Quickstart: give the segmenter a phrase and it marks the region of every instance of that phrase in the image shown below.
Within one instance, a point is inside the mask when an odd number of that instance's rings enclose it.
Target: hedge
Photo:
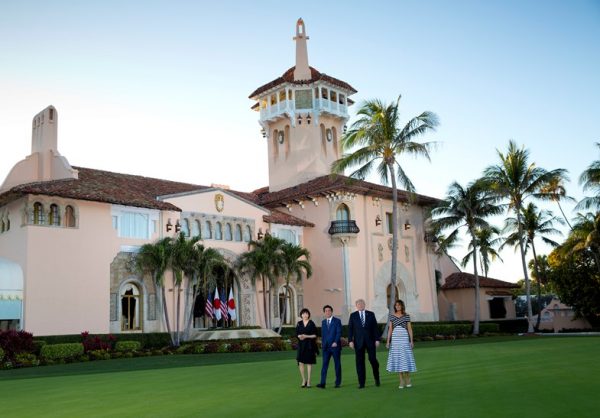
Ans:
[[[136,341],[140,342],[142,348],[154,349],[155,348],[160,348],[171,345],[171,339],[169,333],[127,333],[129,334],[90,334],[90,337],[95,337],[97,336],[106,339],[110,335],[117,338],[117,341],[121,340]],[[48,344],[77,343],[83,342],[81,334],[70,334],[68,335],[40,336],[36,336],[36,340],[44,341]]]
[[[119,352],[126,352],[137,351],[141,349],[141,343],[138,341],[117,341],[115,346],[115,350]]]
[[[84,354],[84,348],[82,343],[64,343],[62,344],[48,344],[44,345],[41,349],[40,356],[47,360],[55,360],[75,358]]]
[[[4,357],[4,351],[0,346],[0,361],[2,361]]]

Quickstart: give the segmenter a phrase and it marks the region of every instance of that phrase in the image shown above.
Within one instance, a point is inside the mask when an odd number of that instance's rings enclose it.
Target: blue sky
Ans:
[[[427,109],[438,113],[442,124],[437,132],[423,139],[439,142],[430,162],[408,159],[402,163],[420,193],[442,198],[453,179],[465,184],[479,176],[485,167],[497,162],[496,149],[505,150],[510,138],[529,148],[532,160],[546,169],[567,168],[571,177],[568,193],[579,200],[583,195],[576,181],[583,169],[600,154],[594,143],[600,141],[600,1],[378,1],[306,1],[299,4],[275,1],[224,1],[220,2],[158,1],[48,2],[49,1],[0,2],[0,175],[3,179],[13,165],[30,153],[30,118],[51,103],[59,112],[59,150],[74,165],[203,184],[221,183],[246,192],[267,184],[266,144],[247,95],[257,87],[277,77],[294,64],[294,24],[302,16],[309,36],[309,65],[349,83],[357,89],[354,101],[376,98],[392,101],[401,93],[404,121]],[[490,276],[516,282],[523,274],[511,249],[504,255],[505,263],[493,265]]]

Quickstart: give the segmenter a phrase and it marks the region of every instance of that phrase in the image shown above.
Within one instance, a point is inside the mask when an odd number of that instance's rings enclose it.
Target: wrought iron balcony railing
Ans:
[[[345,234],[357,234],[361,231],[357,226],[355,220],[338,220],[332,221],[328,232],[330,235]]]

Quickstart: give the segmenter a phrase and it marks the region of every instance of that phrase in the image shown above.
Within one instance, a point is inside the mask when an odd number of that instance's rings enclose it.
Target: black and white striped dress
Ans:
[[[409,335],[407,329],[407,325],[410,321],[410,316],[406,314],[400,318],[390,314],[388,320],[392,323],[393,329],[388,357],[387,368],[386,368],[388,372],[414,372],[417,370],[412,349],[410,343]]]

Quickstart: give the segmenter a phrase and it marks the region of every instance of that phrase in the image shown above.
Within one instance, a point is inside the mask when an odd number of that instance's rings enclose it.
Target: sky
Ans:
[[[0,180],[31,151],[31,119],[51,103],[58,109],[58,150],[72,165],[205,185],[226,184],[237,190],[250,191],[268,184],[266,140],[261,136],[258,116],[247,96],[258,87],[280,76],[295,63],[294,27],[299,16],[305,20],[310,65],[353,86],[359,92],[352,96],[351,122],[362,101],[376,98],[390,103],[400,95],[401,118],[404,122],[428,109],[440,117],[441,127],[421,140],[436,143],[430,160],[403,158],[400,162],[420,194],[443,198],[452,180],[464,185],[480,176],[486,166],[498,163],[498,151],[505,152],[510,138],[529,150],[531,161],[546,169],[566,168],[569,172],[568,194],[579,200],[584,195],[577,181],[580,174],[600,153],[595,143],[600,141],[600,0],[408,1],[404,0],[358,1],[155,1],[0,1]],[[489,276],[513,282],[523,277],[519,258],[512,249],[502,252],[503,263],[493,263]],[[573,204],[564,204],[567,215],[574,216]],[[452,254],[461,259],[465,250],[461,248]]]

